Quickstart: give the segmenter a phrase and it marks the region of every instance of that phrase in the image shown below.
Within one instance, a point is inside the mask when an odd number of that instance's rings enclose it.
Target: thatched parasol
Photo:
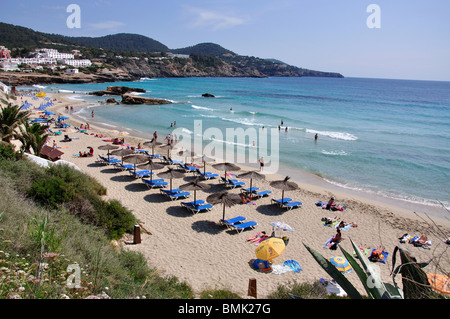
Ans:
[[[122,163],[123,161],[123,157],[128,155],[134,154],[134,151],[130,149],[118,149],[120,150],[115,150],[111,152],[111,155],[115,155],[120,156],[122,157]]]
[[[223,207],[223,218],[221,219],[225,219],[225,208],[227,207],[231,207],[241,202],[240,196],[238,194],[230,193],[228,191],[217,193],[208,196],[207,198],[207,202],[214,205],[222,203]]]
[[[124,157],[123,160],[125,162],[129,163],[134,164],[134,172],[136,172],[136,165],[145,163],[148,161],[148,157],[147,157],[143,155],[136,154],[134,155],[129,155]]]
[[[252,180],[254,179],[258,179],[260,180],[265,179],[265,176],[255,171],[250,171],[238,175],[237,177],[239,178],[250,179],[250,194],[252,194]]]
[[[199,182],[199,178],[197,177],[195,180],[188,183],[180,186],[181,189],[186,190],[193,190],[194,192],[194,204],[196,201],[196,192],[197,190],[204,191],[210,189],[211,186],[210,185]]]
[[[151,174],[150,175],[150,181],[152,181],[153,171],[154,170],[156,170],[161,169],[165,167],[165,165],[158,163],[154,163],[151,159],[149,162],[143,165],[138,165],[139,169],[146,170],[150,170]]]
[[[206,174],[206,163],[209,162],[213,162],[216,160],[208,157],[204,155],[202,156],[196,160],[199,161],[203,163],[204,172],[203,172],[205,176]]]
[[[171,157],[170,156],[170,152],[174,147],[173,145],[169,144],[165,144],[158,146],[162,149],[167,149],[167,158]]]
[[[114,150],[119,149],[119,146],[107,144],[106,145],[102,145],[97,148],[100,150],[106,150],[108,151],[107,156],[108,154],[108,159],[109,161],[110,150]]]
[[[171,168],[168,168],[168,170],[164,172],[158,174],[159,177],[164,178],[170,179],[170,191],[172,191],[172,179],[184,178],[184,174]]]
[[[286,176],[284,180],[272,181],[269,185],[275,188],[283,190],[282,191],[282,202],[283,204],[284,197],[284,193],[285,189],[287,191],[294,190],[298,189],[298,185],[296,183],[292,182],[289,181],[290,177]]]
[[[148,146],[152,148],[152,155],[154,155],[154,150],[155,146],[159,146],[163,144],[161,142],[157,142],[154,138],[154,140],[143,143],[143,145]]]
[[[225,172],[225,180],[226,178],[227,171],[236,171],[240,170],[240,167],[232,163],[226,162],[222,163],[220,163],[212,165],[215,169],[220,170]]]

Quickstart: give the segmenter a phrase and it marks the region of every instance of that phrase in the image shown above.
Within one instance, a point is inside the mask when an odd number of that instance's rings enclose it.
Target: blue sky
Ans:
[[[170,48],[179,48],[205,42],[214,42],[239,54],[267,58],[275,58],[296,66],[315,70],[339,72],[348,77],[360,77],[438,80],[450,81],[450,0],[319,0],[171,0],[159,1],[129,0],[125,1],[109,0],[32,1],[28,0],[18,0],[1,3],[0,21],[31,28],[37,31],[74,36],[100,36],[124,32],[141,34],[162,42]],[[81,28],[68,29],[66,21],[70,14],[65,11],[70,3],[78,4],[81,9]],[[365,10],[370,4],[377,4],[380,9],[380,28],[368,28],[366,21],[371,13]]]

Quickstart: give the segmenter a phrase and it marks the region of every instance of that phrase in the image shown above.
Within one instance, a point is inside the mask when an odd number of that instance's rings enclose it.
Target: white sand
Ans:
[[[337,255],[343,256],[340,250],[323,249],[323,244],[336,233],[335,229],[322,225],[320,218],[338,216],[347,222],[356,222],[359,226],[342,232],[344,239],[341,246],[349,252],[353,251],[350,241],[373,248],[383,244],[390,254],[386,264],[379,264],[383,280],[390,283],[391,257],[395,246],[399,245],[409,250],[420,262],[427,261],[433,256],[440,256],[439,262],[442,269],[449,269],[450,259],[443,240],[449,236],[450,225],[449,220],[432,218],[434,222],[440,225],[442,229],[439,233],[427,217],[418,217],[410,211],[381,202],[296,181],[299,186],[298,190],[286,192],[285,196],[302,202],[304,207],[287,211],[271,204],[271,198],[281,198],[281,191],[269,186],[270,181],[284,179],[283,175],[267,175],[265,181],[253,181],[253,186],[272,191],[272,196],[256,200],[256,205],[238,205],[226,209],[226,218],[241,215],[258,223],[258,229],[237,233],[217,224],[222,215],[222,206],[215,206],[210,212],[193,215],[180,205],[180,201],[169,201],[157,189],[149,190],[140,179],[133,178],[129,173],[96,163],[94,158],[79,158],[72,155],[93,146],[96,154],[106,154],[96,148],[107,143],[91,134],[102,132],[105,136],[113,137],[113,133],[91,124],[89,134],[77,133],[67,133],[72,137],[80,137],[68,143],[60,142],[61,136],[53,137],[64,152],[63,159],[74,163],[83,171],[95,178],[108,189],[106,199],[117,199],[132,211],[150,235],[142,231],[142,244],[132,245],[132,236],[127,237],[121,242],[125,248],[144,254],[150,266],[156,268],[161,275],[174,276],[189,283],[197,293],[204,289],[228,289],[246,298],[250,278],[257,278],[258,297],[262,298],[275,290],[278,285],[293,282],[312,282],[321,278],[329,278],[304,247],[303,242],[328,258]],[[282,274],[264,273],[254,270],[251,263],[255,257],[255,244],[246,241],[249,237],[263,230],[270,234],[272,229],[269,223],[282,220],[294,228],[295,232],[283,232],[291,240],[282,255],[274,260],[274,264],[282,264],[285,260],[295,259],[304,270],[299,273],[289,272]],[[409,244],[399,244],[398,238],[405,233],[419,236],[424,233],[433,242],[430,250],[414,247]],[[85,105],[87,102],[70,100],[70,95],[50,94],[59,101],[50,110],[65,114],[64,105]],[[331,195],[336,196],[336,202],[347,204],[345,212],[324,210],[314,204],[320,200],[328,200]],[[204,182],[213,186],[206,192],[197,192],[197,199],[205,200],[208,195],[225,189],[217,179]],[[172,180],[175,188],[195,178],[189,172],[184,179]],[[353,271],[346,276],[365,294],[354,270]],[[147,140],[126,136],[124,140],[134,146]],[[424,269],[428,272],[443,272],[431,265]],[[72,114],[68,122],[74,125],[80,125]],[[239,165],[242,169],[238,174],[250,169]],[[208,171],[217,172],[209,165]],[[233,189],[232,193],[239,193],[239,189]],[[396,281],[401,284],[399,276]]]

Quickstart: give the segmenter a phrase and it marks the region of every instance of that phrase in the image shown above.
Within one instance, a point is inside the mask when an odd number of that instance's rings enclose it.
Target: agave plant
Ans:
[[[374,268],[368,258],[361,253],[359,248],[351,241],[353,248],[356,253],[358,259],[361,263],[361,267],[352,255],[347,252],[341,247],[340,248],[346,258],[357,274],[362,283],[369,298],[374,299],[403,299],[403,292],[396,284],[395,286],[388,283],[384,283],[381,279],[380,273],[375,266]],[[327,273],[342,287],[350,298],[355,299],[362,299],[363,297],[359,292],[341,272],[330,262],[318,252],[304,244],[306,248]]]

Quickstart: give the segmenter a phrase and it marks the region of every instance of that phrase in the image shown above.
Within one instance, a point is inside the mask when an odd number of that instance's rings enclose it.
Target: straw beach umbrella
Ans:
[[[298,189],[298,185],[296,183],[292,182],[289,181],[290,177],[286,176],[284,180],[272,181],[269,185],[275,188],[283,190],[282,191],[282,202],[284,202],[284,191],[287,191],[294,190]]]
[[[171,157],[170,156],[170,152],[174,147],[173,145],[169,144],[165,144],[158,146],[162,149],[167,149],[167,158]]]
[[[252,191],[252,181],[253,179],[257,179],[260,180],[265,179],[265,177],[264,175],[259,173],[255,171],[250,171],[241,174],[237,176],[239,178],[250,179],[250,193],[254,193]]]
[[[159,146],[163,144],[161,142],[157,142],[154,138],[154,140],[146,142],[143,143],[143,145],[151,147],[152,151],[152,155],[154,155],[154,150],[156,146]]]
[[[181,189],[186,190],[193,190],[194,192],[194,204],[196,201],[196,192],[197,190],[204,191],[210,189],[211,186],[210,185],[199,182],[199,178],[197,177],[195,180],[188,183],[180,186]]]
[[[149,160],[148,159],[146,156],[142,155],[128,155],[123,158],[123,161],[129,163],[134,164],[134,172],[136,172],[136,165],[145,163]]]
[[[207,202],[214,205],[218,204],[222,204],[223,206],[223,218],[221,219],[225,219],[225,208],[227,207],[231,207],[235,205],[240,203],[241,200],[239,195],[238,194],[230,193],[227,191],[223,192],[217,193],[207,196]]]
[[[209,162],[214,162],[215,160],[204,155],[202,156],[195,161],[198,161],[203,163],[204,173],[205,176],[206,174],[206,163]]]
[[[107,153],[108,155],[108,161],[109,159],[110,153],[109,151],[111,150],[115,150],[119,149],[119,146],[117,146],[108,144],[106,145],[102,145],[97,148],[100,150],[106,150],[109,152]]]
[[[164,178],[170,179],[170,191],[172,191],[172,179],[184,178],[184,174],[171,168],[168,168],[168,170],[164,172],[158,174],[159,177]]]
[[[161,169],[165,167],[164,165],[159,163],[155,163],[151,160],[146,164],[138,166],[141,169],[146,170],[150,170],[151,174],[150,175],[150,181],[152,181],[153,171],[154,170],[156,170]]]
[[[122,158],[122,163],[123,161],[124,156],[130,155],[135,153],[134,152],[134,151],[130,149],[119,149],[111,152],[111,155],[115,155],[123,157]]]
[[[224,175],[226,180],[226,178],[227,171],[239,171],[241,168],[238,166],[232,163],[226,162],[222,163],[220,163],[212,165],[215,169],[220,170],[225,172]]]
[[[184,155],[185,159],[185,163],[187,163],[187,158],[188,156],[191,157],[191,163],[195,162],[194,161],[193,159],[196,155],[196,153],[192,151],[184,150],[182,150],[178,152],[177,155],[183,157]]]

